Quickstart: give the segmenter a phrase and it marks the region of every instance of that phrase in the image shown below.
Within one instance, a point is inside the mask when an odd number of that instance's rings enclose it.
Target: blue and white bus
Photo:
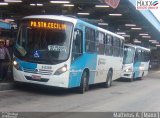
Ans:
[[[148,73],[150,59],[149,57],[150,53],[150,49],[139,46],[129,44],[125,44],[124,47],[124,58],[123,63],[122,78],[126,78],[131,80],[129,81],[133,81],[135,79],[142,79],[142,77],[147,75]]]
[[[111,86],[112,80],[114,80],[121,77],[121,72],[123,60],[123,46],[124,38],[111,32],[86,22],[78,19],[64,16],[52,15],[36,15],[24,17],[19,28],[17,40],[14,47],[14,65],[13,70],[14,76],[14,80],[20,82],[24,82],[45,85],[58,87],[67,88],[79,87],[79,91],[82,93],[88,89],[89,85],[97,83],[105,83],[104,85],[107,87]]]

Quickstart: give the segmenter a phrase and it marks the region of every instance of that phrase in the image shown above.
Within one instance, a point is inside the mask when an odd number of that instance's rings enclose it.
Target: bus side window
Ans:
[[[73,42],[72,51],[72,60],[74,60],[82,54],[82,31],[78,29],[77,28],[74,32]]]
[[[144,62],[146,61],[146,57],[145,52],[144,50],[141,50],[141,61]]]
[[[150,54],[151,54],[148,50],[146,53],[147,57],[147,61],[151,60],[150,59]]]
[[[120,57],[123,57],[123,50],[124,44],[122,39],[120,42]]]
[[[118,38],[114,37],[113,40],[113,56],[118,57],[120,54],[120,40]]]
[[[113,51],[112,46],[112,42],[113,38],[109,35],[106,35],[105,44],[105,54],[111,56],[112,56]]]
[[[150,57],[149,54],[150,54],[149,51],[144,51],[144,54],[145,62],[147,62],[151,59],[148,58]]]
[[[90,28],[86,27],[85,32],[85,51],[88,52],[95,52],[95,30],[94,30]]]
[[[135,62],[140,62],[142,59],[142,55],[140,54],[142,54],[140,49],[136,49],[135,58]]]
[[[99,54],[104,55],[105,49],[104,51],[105,47],[104,42],[105,38],[105,34],[101,32],[98,32],[97,30],[96,35],[96,50],[98,53]]]
[[[136,63],[138,60],[138,54],[136,50],[135,57],[134,61],[135,60]]]

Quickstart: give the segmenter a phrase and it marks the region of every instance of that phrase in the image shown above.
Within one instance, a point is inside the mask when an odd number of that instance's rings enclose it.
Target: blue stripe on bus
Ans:
[[[135,62],[134,66],[134,70],[135,76],[134,74],[134,79],[139,77],[140,73],[139,67],[140,69],[141,62]]]
[[[71,68],[70,70],[74,72],[70,72],[69,87],[69,88],[76,87],[80,86],[81,81],[81,77],[84,69],[87,68],[90,70],[89,77],[89,84],[93,84],[94,83],[95,75],[96,66],[97,60],[97,54],[93,54],[85,53],[83,55],[78,58],[71,64]]]
[[[37,64],[29,62],[22,61],[18,59],[15,61],[17,61],[19,65],[21,70],[24,68],[27,69],[33,69],[33,70],[37,68]]]

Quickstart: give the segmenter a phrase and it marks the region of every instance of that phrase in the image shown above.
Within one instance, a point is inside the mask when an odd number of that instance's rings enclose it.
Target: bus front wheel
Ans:
[[[81,78],[81,81],[79,89],[79,93],[83,94],[84,92],[88,90],[89,87],[88,82],[88,75],[86,71],[84,71]]]
[[[141,77],[138,78],[141,80],[142,80],[144,75],[144,72],[143,72]]]
[[[130,77],[130,82],[133,82],[135,77],[135,73],[134,72],[131,79]]]

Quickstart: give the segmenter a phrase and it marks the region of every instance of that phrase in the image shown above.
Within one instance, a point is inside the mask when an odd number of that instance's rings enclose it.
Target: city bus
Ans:
[[[88,89],[89,85],[99,83],[104,83],[103,85],[106,87],[110,87],[113,82],[111,81],[121,77],[121,72],[123,61],[123,46],[124,38],[116,34],[84,21],[76,18],[59,15],[34,15],[32,16],[27,16],[22,19],[17,36],[14,48],[14,58],[13,65],[14,63],[13,72],[14,80],[18,82],[22,82],[38,84],[65,88],[69,88],[78,87],[79,92],[83,93]]]
[[[123,61],[122,78],[130,79],[128,80],[132,81],[136,79],[142,79],[142,77],[147,75],[148,73],[150,58],[149,58],[150,53],[150,49],[135,45],[129,44],[125,44],[124,47],[124,57]]]

